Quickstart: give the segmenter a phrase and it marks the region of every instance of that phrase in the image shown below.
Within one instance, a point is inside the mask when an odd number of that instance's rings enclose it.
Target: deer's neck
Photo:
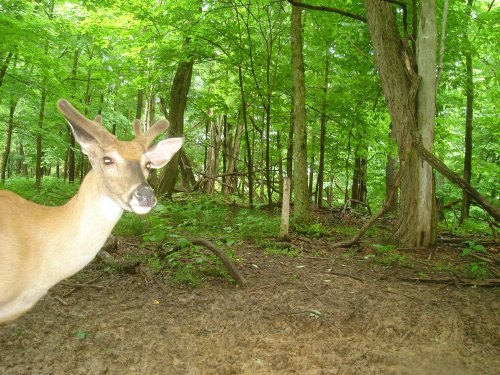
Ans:
[[[84,179],[77,194],[64,206],[57,208],[57,213],[59,217],[60,227],[58,239],[56,243],[57,248],[52,249],[55,254],[51,254],[49,271],[55,275],[61,280],[76,273],[92,260],[104,244],[122,214],[123,210],[116,202],[101,193],[102,187],[98,176],[92,169]]]

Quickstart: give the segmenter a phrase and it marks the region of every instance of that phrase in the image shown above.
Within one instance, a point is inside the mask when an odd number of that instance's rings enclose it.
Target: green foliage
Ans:
[[[440,273],[446,273],[446,274],[450,273],[454,273],[456,270],[456,266],[455,266],[451,263],[448,261],[439,261],[434,264],[433,267],[434,270]]]
[[[27,199],[36,203],[51,206],[57,206],[62,205],[68,201],[71,197],[75,195],[78,188],[78,184],[71,184],[65,183],[56,178],[48,177],[44,179],[40,190],[36,190],[34,180],[25,178],[14,178],[6,180],[4,184],[0,184],[0,189],[4,189],[12,191]]]
[[[464,241],[463,243],[467,245],[467,248],[464,248],[462,251],[462,256],[469,255],[474,252],[481,253],[487,253],[486,249],[483,245],[479,244],[477,244],[473,241]]]
[[[264,253],[268,255],[279,256],[299,257],[301,254],[300,250],[296,247],[290,244],[277,243],[273,241],[264,241],[261,245],[264,249]]]
[[[483,261],[474,261],[476,262],[471,262],[465,265],[465,270],[474,278],[479,278],[479,279],[488,277],[490,275],[490,271],[487,267],[487,262]]]
[[[293,229],[296,233],[308,236],[314,238],[318,238],[328,236],[330,233],[328,229],[320,222],[312,222],[308,223],[296,223],[293,225]]]
[[[74,333],[75,337],[79,340],[85,340],[89,338],[90,336],[90,334],[83,330],[79,329]]]
[[[373,245],[376,250],[376,261],[387,266],[399,265],[399,266],[407,268],[413,268],[414,264],[413,260],[410,256],[406,255],[402,255],[397,252],[397,247],[394,245],[382,245],[377,244]]]

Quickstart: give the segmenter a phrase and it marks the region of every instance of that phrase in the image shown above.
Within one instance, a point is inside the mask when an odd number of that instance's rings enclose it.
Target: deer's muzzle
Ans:
[[[156,204],[156,198],[153,191],[151,187],[147,185],[144,185],[139,187],[133,192],[130,204],[132,211],[138,214],[144,214],[149,212]]]

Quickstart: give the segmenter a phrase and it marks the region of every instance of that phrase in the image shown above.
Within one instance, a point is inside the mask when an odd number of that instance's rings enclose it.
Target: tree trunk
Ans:
[[[397,171],[397,160],[392,155],[388,154],[386,160],[386,194],[385,201],[387,202],[389,199],[387,213],[393,213],[397,212],[398,200],[398,196],[397,189],[389,198],[389,193],[394,183],[396,177]],[[394,132],[394,128],[391,123],[390,127],[391,131],[389,136],[392,140],[395,137]]]
[[[5,143],[0,165],[0,177],[2,182],[5,181],[8,162],[9,157],[11,148],[13,127],[14,125],[14,116],[18,101],[19,100],[11,100],[9,115],[7,126],[6,133]]]
[[[450,181],[468,193],[476,202],[480,206],[486,211],[498,222],[500,222],[500,209],[487,200],[473,187],[457,174],[448,168],[445,164],[426,149],[419,140],[415,139],[413,145],[413,147],[418,154],[423,159]]]
[[[37,126],[38,130],[36,138],[36,156],[35,179],[35,187],[39,190],[41,186],[42,172],[42,155],[43,151],[42,146],[42,131],[44,118],[45,114],[45,110],[47,95],[47,89],[44,81],[44,86],[41,91],[40,108],[38,117]]]
[[[465,145],[463,179],[470,185],[472,170],[472,141],[473,119],[474,84],[473,83],[473,66],[471,45],[468,36],[468,30],[466,30],[465,37],[465,44],[464,53],[466,61],[466,83],[465,83],[466,99],[465,137],[464,143]],[[467,193],[463,191],[462,198],[461,215],[459,221],[461,225],[469,216],[470,204],[470,198]],[[468,0],[469,13],[472,13],[472,8],[473,0]]]
[[[137,99],[136,110],[135,119],[139,119],[140,120],[142,115],[144,100],[144,89],[138,89],[137,94]]]
[[[185,186],[187,191],[191,191],[196,184],[196,180],[193,171],[190,159],[183,149],[181,149],[180,152],[180,163],[181,173],[183,181],[183,185]]]
[[[367,159],[360,156],[356,156],[354,164],[353,181],[351,189],[351,207],[356,208],[359,206],[359,203],[366,203],[366,196],[367,192],[366,181]]]
[[[293,153],[294,135],[294,131],[293,110],[290,114],[290,119],[288,139],[288,143],[286,161],[286,174],[291,180],[291,185],[290,189],[292,195],[293,189]]]
[[[0,69],[0,88],[3,84],[3,81],[5,76],[11,60],[13,56],[13,54],[12,52],[8,52],[3,63],[1,68]]]
[[[324,175],[325,153],[326,136],[327,116],[328,103],[327,102],[330,59],[330,46],[331,45],[327,44],[325,54],[325,65],[324,76],[323,95],[322,110],[320,124],[320,148],[319,163],[317,181],[317,207],[322,208],[323,203]]]
[[[408,169],[403,175],[400,190],[400,207],[396,235],[403,247],[427,247],[435,241],[434,199],[431,169],[422,162],[419,157],[411,148],[412,138],[415,133],[419,134],[425,143],[424,147],[431,149],[433,140],[435,98],[436,22],[434,1],[422,2],[418,41],[419,46],[418,50],[420,67],[419,72],[421,79],[417,76],[417,66],[412,49],[401,40],[395,18],[392,3],[379,0],[365,0],[365,6],[371,39],[374,47],[376,61],[392,123],[394,127],[400,162]],[[419,104],[420,119],[417,114],[417,99]],[[418,88],[422,79],[422,88]]]
[[[219,156],[219,149],[221,142],[222,116],[219,116],[215,121],[211,117],[210,122],[210,141],[209,152],[208,165],[206,175],[207,179],[204,185],[204,189],[207,194],[213,194],[215,190],[215,183],[218,172]]]
[[[66,126],[69,143],[67,154],[67,160],[65,172],[65,175],[67,175],[69,183],[74,183],[75,177],[75,154],[76,142],[73,133],[70,128]],[[80,50],[75,48],[73,56],[73,63],[71,73],[71,77],[74,83],[73,85],[73,89],[76,93],[77,86],[76,83]],[[76,99],[75,94],[72,98]]]
[[[254,193],[253,188],[253,166],[252,149],[250,140],[248,122],[247,107],[246,94],[244,88],[242,69],[241,64],[238,67],[239,82],[240,90],[242,105],[242,117],[244,125],[246,145],[247,151],[247,164],[248,186],[249,204],[252,208],[253,204],[253,197]]]
[[[183,136],[184,114],[187,103],[187,98],[191,83],[192,73],[195,58],[191,58],[187,61],[181,61],[178,66],[171,90],[169,111],[170,119],[169,135],[172,137],[178,137]],[[173,193],[178,172],[179,158],[179,153],[176,154],[163,170],[160,176],[158,190],[158,194],[171,198]]]
[[[308,220],[309,216],[309,202],[308,187],[307,164],[307,142],[306,119],[305,96],[305,80],[303,54],[302,29],[302,23],[301,18],[302,8],[294,6],[292,6],[291,19],[291,59],[293,82],[293,113],[294,135],[293,169],[294,201],[294,219],[298,222],[304,222]]]
[[[242,135],[243,133],[244,123],[240,122],[235,129],[235,133],[233,139],[232,145],[228,146],[229,152],[227,163],[227,171],[226,169],[227,176],[225,179],[225,184],[223,187],[223,191],[225,194],[229,194],[233,193],[236,187],[237,183],[237,178],[236,174],[237,170],[237,162],[240,149]]]
[[[417,97],[418,118],[417,122],[418,126],[416,135],[421,137],[422,145],[431,153],[433,149],[436,108],[436,77],[437,45],[437,27],[436,4],[435,0],[420,0],[417,42],[417,63],[420,80]],[[436,243],[436,226],[434,180],[431,164],[419,162],[418,167],[418,192],[417,215],[415,231],[417,236],[416,246],[425,248]]]

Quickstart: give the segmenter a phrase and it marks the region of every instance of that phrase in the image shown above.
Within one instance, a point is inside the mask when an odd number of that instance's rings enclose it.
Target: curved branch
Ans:
[[[292,0],[287,0],[291,5],[304,8],[306,9],[322,11],[331,12],[335,13],[351,18],[367,23],[367,19],[365,17],[352,13],[336,8],[324,6],[318,6],[304,3]]]
[[[214,245],[213,243],[207,240],[203,239],[188,239],[188,242],[194,245],[198,245],[206,247],[208,249],[220,259],[221,259],[226,268],[237,283],[239,285],[243,287],[246,286],[246,282],[243,276],[239,273],[237,269],[225,253]],[[177,245],[170,250],[164,255],[167,256],[184,248],[180,246],[182,245]]]

